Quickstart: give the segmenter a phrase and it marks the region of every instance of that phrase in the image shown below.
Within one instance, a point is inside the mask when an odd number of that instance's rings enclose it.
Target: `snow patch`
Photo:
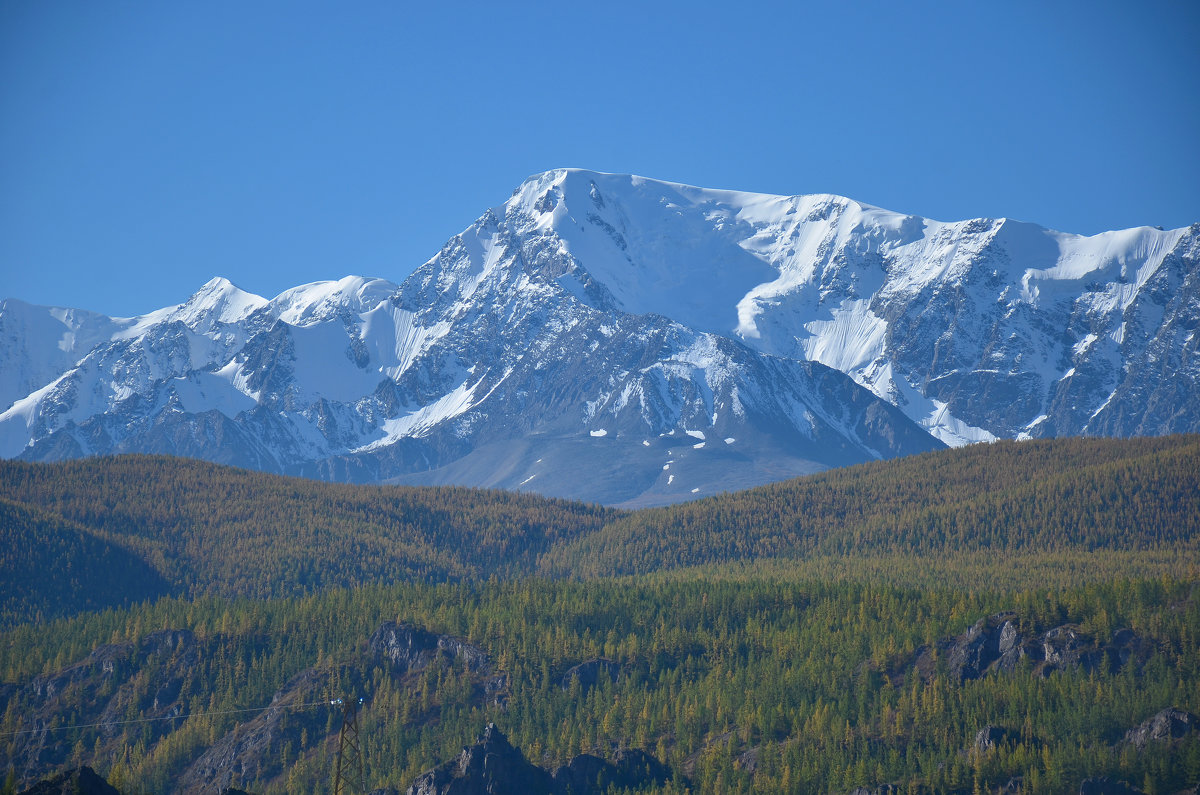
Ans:
[[[381,423],[382,437],[354,451],[363,452],[386,446],[404,437],[420,437],[431,431],[437,424],[468,411],[475,405],[473,400],[475,390],[480,382],[469,384],[464,381],[455,389],[430,404],[398,417],[387,419]]]

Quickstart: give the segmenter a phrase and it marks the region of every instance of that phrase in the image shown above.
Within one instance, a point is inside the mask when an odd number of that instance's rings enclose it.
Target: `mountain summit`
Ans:
[[[355,277],[300,286],[267,301],[216,278],[181,305],[127,320],[6,300],[0,310],[0,456],[42,460],[122,452],[166,452],[273,471],[358,482],[456,483],[529,490],[614,504],[668,503],[856,462],[983,440],[1074,435],[1136,435],[1200,430],[1196,327],[1200,324],[1200,225],[1169,231],[1141,228],[1083,238],[1001,218],[945,223],[890,212],[831,195],[781,196],[710,190],[630,176],[560,169],[531,177],[400,284]]]

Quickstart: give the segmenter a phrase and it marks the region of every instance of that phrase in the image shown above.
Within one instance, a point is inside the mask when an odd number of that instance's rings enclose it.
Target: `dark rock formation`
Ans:
[[[582,693],[586,693],[603,679],[613,682],[617,680],[620,670],[620,665],[610,660],[599,658],[583,662],[568,669],[560,681],[561,688],[565,690],[570,688],[572,679],[578,679]]]
[[[1035,675],[1047,676],[1058,669],[1079,669],[1089,673],[1107,665],[1114,670],[1129,664],[1139,664],[1149,653],[1148,644],[1130,629],[1116,630],[1108,642],[1103,643],[1082,631],[1076,624],[1065,624],[1038,634],[1021,630],[1018,616],[1010,612],[1003,612],[979,620],[962,634],[941,639],[934,648],[924,647],[918,651],[913,663],[924,679],[935,676],[938,661],[942,660],[951,679],[959,682],[981,677],[992,671],[1011,671],[1027,662]]]
[[[442,764],[419,777],[407,788],[407,795],[548,795],[553,792],[551,776],[543,769],[530,763],[521,752],[513,747],[494,724],[489,724],[475,744],[464,748],[456,758]]]
[[[529,762],[519,750],[513,747],[494,724],[489,724],[474,745],[464,748],[459,755],[418,777],[407,789],[407,795],[597,795],[613,789],[631,790],[650,785],[661,786],[672,778],[671,771],[659,760],[639,749],[618,751],[611,762],[589,754],[580,755],[551,773]]]
[[[1138,749],[1144,749],[1150,742],[1167,742],[1185,736],[1189,733],[1200,729],[1200,719],[1194,714],[1172,706],[1157,713],[1125,734],[1124,742]]]
[[[113,787],[102,777],[97,774],[90,767],[84,766],[63,772],[38,782],[28,789],[22,791],[20,795],[122,795],[119,791]]]
[[[618,751],[611,763],[591,755],[581,755],[572,759],[570,763],[555,770],[552,777],[556,793],[582,795],[606,792],[609,788],[634,789],[651,784],[661,786],[671,779],[671,772],[661,761],[640,749]]]

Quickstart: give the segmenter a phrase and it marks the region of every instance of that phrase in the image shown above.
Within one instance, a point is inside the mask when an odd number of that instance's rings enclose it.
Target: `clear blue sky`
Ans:
[[[940,220],[1008,216],[1079,234],[1146,224],[1176,227],[1200,221],[1200,2],[1176,2],[745,2],[454,3],[354,2],[7,0],[0,4],[0,296],[129,316],[181,301],[215,274],[269,298],[295,284],[356,274],[400,280],[530,174],[562,166],[631,173],[705,186],[787,194],[829,192]]]

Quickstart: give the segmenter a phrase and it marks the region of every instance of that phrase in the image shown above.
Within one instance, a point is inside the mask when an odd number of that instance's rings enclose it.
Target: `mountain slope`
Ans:
[[[618,576],[737,561],[797,561],[813,558],[918,557],[925,569],[963,553],[984,552],[998,561],[1048,553],[1164,550],[1186,562],[1195,561],[1200,541],[1200,438],[1192,435],[1122,440],[1080,439],[994,443],[837,470],[742,492],[618,516],[597,530],[556,546],[539,559],[540,572],[552,576]]]
[[[151,600],[169,593],[171,589],[160,573],[133,551],[56,515],[0,498],[0,627],[31,620],[44,621],[81,612]]]
[[[1075,585],[1105,572],[1193,574],[1200,540],[1200,436],[1173,436],[1125,440],[1079,439],[993,443],[850,467],[673,506],[626,512],[532,495],[459,488],[414,488],[321,483],[160,456],[127,456],[43,464],[0,462],[0,516],[7,551],[0,559],[9,588],[0,590],[0,621],[30,620],[38,609],[50,615],[139,601],[160,593],[264,598],[290,596],[384,582],[473,582],[530,577],[598,578],[730,563],[789,570],[811,560],[882,561],[895,570],[903,557],[914,558],[924,579],[935,566],[980,552],[996,570],[1031,564],[1054,567],[1053,556],[1088,571],[1064,574]],[[1013,573],[1027,587],[1032,575]]]
[[[1195,429],[1200,417],[1189,402],[1198,396],[1194,330],[1199,309],[1200,225],[1169,231],[1142,228],[1081,238],[1004,218],[945,223],[898,214],[830,195],[785,197],[705,190],[625,176],[554,171],[521,187],[526,204],[553,208],[549,225],[577,266],[571,277],[602,305],[609,300],[628,312],[660,312],[688,325],[732,337],[763,353],[821,362],[850,375],[949,443],[1022,436],[1158,433]],[[1140,390],[1186,393],[1190,398],[1176,413],[1127,411],[1119,418],[1107,406],[1125,393]],[[1166,389],[1162,358],[1173,359],[1176,389]]]
[[[267,301],[216,278],[185,303],[137,318],[115,319],[9,301],[0,306],[0,357],[7,408],[0,414],[0,455],[40,461],[122,452],[172,453],[275,472],[349,481],[481,485],[632,506],[673,502],[844,465],[994,438],[1152,434],[1200,430],[1200,365],[1196,363],[1200,226],[1170,231],[1139,229],[1081,238],[1003,219],[942,224],[825,195],[786,197],[702,189],[628,176],[561,169],[532,177],[399,285],[355,277],[297,287]]]
[[[599,528],[612,511],[595,506],[512,493],[459,488],[423,489],[321,483],[160,456],[125,456],[40,464],[0,461],[0,512],[9,549],[0,559],[18,591],[26,588],[39,600],[67,599],[60,587],[85,600],[88,578],[110,576],[127,569],[133,599],[142,599],[143,583],[191,596],[208,593],[256,597],[299,595],[326,588],[389,581],[442,581],[516,575],[532,571],[538,556],[556,543]],[[109,571],[94,573],[89,562],[106,561]],[[145,569],[141,574],[123,555]]]

